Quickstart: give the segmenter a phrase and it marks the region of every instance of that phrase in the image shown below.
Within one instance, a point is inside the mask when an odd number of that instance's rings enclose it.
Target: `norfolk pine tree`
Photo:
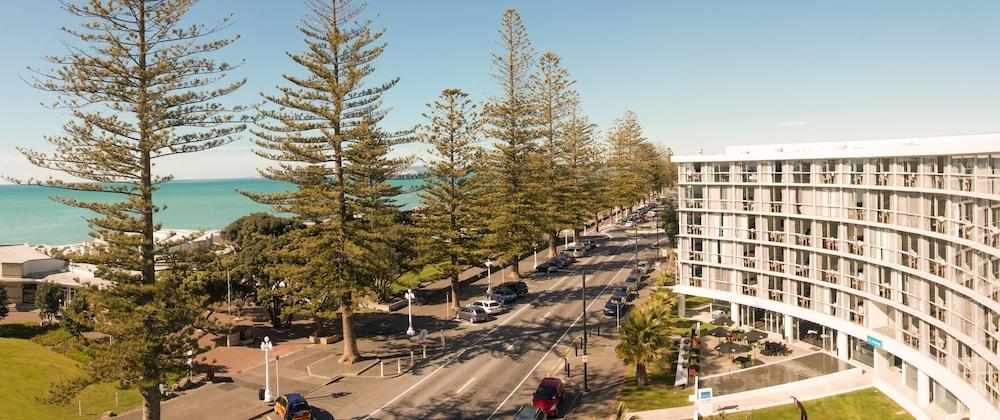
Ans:
[[[215,62],[209,57],[238,38],[204,39],[229,26],[229,16],[212,26],[180,24],[197,0],[115,1],[93,0],[62,4],[67,12],[85,21],[78,29],[63,29],[83,45],[70,45],[67,55],[45,57],[55,68],[50,71],[36,71],[33,86],[59,95],[52,107],[66,110],[73,116],[60,134],[46,138],[55,148],[51,153],[20,149],[33,165],[67,174],[73,180],[13,180],[68,190],[102,193],[118,200],[87,201],[59,196],[56,201],[96,213],[87,219],[93,237],[104,242],[94,253],[69,256],[73,260],[95,263],[111,283],[105,290],[86,292],[90,318],[82,320],[90,328],[113,337],[110,344],[91,344],[88,349],[94,361],[88,368],[88,381],[112,380],[141,389],[144,419],[160,418],[160,395],[158,385],[166,382],[168,373],[186,370],[184,352],[198,348],[196,330],[206,322],[202,295],[171,269],[157,271],[154,264],[166,258],[168,246],[157,246],[152,235],[160,226],[154,217],[159,209],[153,198],[158,186],[172,177],[154,172],[154,161],[169,156],[203,151],[231,142],[245,126],[235,123],[239,108],[228,108],[217,100],[241,87],[244,81],[221,84],[231,66]],[[72,396],[59,392],[64,399]]]
[[[572,210],[568,206],[572,193],[569,188],[570,181],[566,173],[566,160],[564,142],[564,133],[566,121],[575,105],[579,101],[577,92],[571,88],[575,81],[570,79],[569,72],[560,66],[560,57],[552,52],[546,52],[539,58],[537,69],[531,76],[532,93],[541,135],[539,174],[543,182],[539,185],[542,190],[542,218],[548,243],[548,256],[554,256],[557,252],[559,230],[565,227],[571,227],[572,220],[569,214]]]
[[[265,178],[296,184],[295,191],[279,193],[243,193],[256,201],[274,206],[275,210],[293,213],[298,219],[316,223],[298,233],[303,236],[289,252],[300,261],[288,278],[297,279],[301,287],[310,291],[311,301],[320,306],[311,308],[316,316],[325,316],[331,309],[340,311],[344,346],[342,362],[352,363],[359,358],[351,317],[356,295],[371,278],[365,270],[366,249],[370,250],[370,235],[363,231],[372,227],[371,220],[356,220],[354,215],[361,211],[364,217],[373,217],[384,209],[365,209],[381,202],[375,197],[391,192],[380,186],[352,183],[352,172],[358,164],[354,158],[371,159],[355,148],[370,147],[375,135],[391,145],[394,135],[376,129],[386,113],[382,108],[382,95],[395,85],[399,79],[373,85],[368,78],[374,71],[374,62],[384,50],[385,44],[380,41],[385,30],[371,30],[371,20],[358,19],[364,7],[349,0],[318,1],[310,0],[308,13],[299,28],[305,39],[306,51],[300,54],[288,53],[289,57],[305,71],[305,76],[282,75],[288,86],[278,87],[279,93],[263,95],[272,108],[260,107],[259,129],[253,130],[260,155],[277,163],[261,172]],[[354,177],[363,176],[359,170]]]
[[[578,232],[598,211],[602,210],[601,189],[601,148],[595,138],[596,125],[590,122],[586,116],[581,115],[575,102],[570,110],[570,114],[563,130],[563,140],[560,145],[564,163],[564,177],[568,181],[566,187],[567,199],[563,204],[568,226],[573,227],[578,240]]]
[[[431,242],[425,247],[424,261],[428,263],[445,262],[438,267],[443,276],[451,280],[451,304],[454,309],[461,308],[459,293],[459,276],[466,266],[480,264],[481,252],[477,233],[483,221],[475,204],[482,192],[477,183],[475,158],[479,149],[475,144],[479,139],[481,126],[478,116],[466,93],[458,89],[445,89],[436,101],[427,105],[429,110],[424,116],[426,123],[418,128],[418,135],[421,141],[432,146],[430,154],[434,160],[427,163],[428,173],[421,196],[423,217],[417,223],[423,237]]]
[[[628,111],[622,118],[617,120],[607,134],[608,150],[607,173],[607,198],[610,204],[618,209],[630,208],[651,189],[651,183],[648,176],[648,157],[641,154],[645,140],[642,136],[642,130],[634,112]]]
[[[495,139],[494,149],[488,153],[483,175],[486,186],[485,202],[491,210],[485,246],[504,264],[512,264],[511,277],[520,278],[518,263],[520,254],[536,242],[543,227],[540,207],[544,205],[537,170],[538,163],[536,141],[539,137],[538,118],[531,95],[530,76],[533,54],[524,25],[516,11],[509,9],[503,15],[500,33],[502,50],[493,54],[494,77],[503,92],[485,103],[483,110],[486,136]]]

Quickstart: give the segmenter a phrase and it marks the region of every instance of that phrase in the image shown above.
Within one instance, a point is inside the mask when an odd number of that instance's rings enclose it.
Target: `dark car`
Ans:
[[[564,388],[561,379],[549,377],[543,379],[533,395],[532,402],[532,406],[539,408],[548,416],[557,416],[560,404],[564,398]]]
[[[556,268],[554,263],[552,260],[548,260],[541,263],[536,266],[535,271],[543,273],[548,272],[550,268]]]
[[[460,309],[459,310],[456,315],[456,318],[460,320],[466,320],[471,323],[482,322],[488,321],[489,317],[485,310],[483,308],[472,306],[467,306]]]
[[[513,420],[547,420],[547,416],[544,411],[537,407],[533,406],[521,406],[514,415]]]
[[[628,290],[626,286],[618,286],[614,289],[612,297],[615,298],[622,299],[626,301],[629,301],[635,298],[635,293]]]
[[[509,303],[514,301],[518,299],[519,295],[513,290],[507,287],[498,286],[498,287],[492,289],[492,293],[489,294],[488,297],[494,300],[504,303]]]
[[[526,295],[529,291],[527,286],[525,282],[521,281],[514,281],[510,282],[504,282],[497,287],[502,287],[507,288],[515,292],[519,296]]]
[[[628,291],[637,292],[638,290],[638,277],[637,277],[630,275],[624,282],[624,286],[626,287]]]
[[[615,316],[620,316],[624,315],[627,311],[628,305],[620,298],[613,297],[608,300],[604,306],[603,311],[604,315]]]
[[[297,393],[291,393],[279,397],[275,400],[274,409],[275,413],[279,415],[282,420],[311,420],[311,410],[309,405],[303,396]]]
[[[583,240],[583,245],[588,249],[592,249],[597,247],[597,245],[596,241],[592,240],[585,240],[584,242]]]

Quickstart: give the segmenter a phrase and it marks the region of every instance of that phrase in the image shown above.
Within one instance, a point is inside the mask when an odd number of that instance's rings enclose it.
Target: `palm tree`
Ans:
[[[664,307],[651,302],[651,304],[642,305],[633,311],[622,321],[619,341],[615,349],[618,356],[627,364],[636,364],[636,386],[643,386],[647,384],[646,365],[657,362],[664,357],[670,344],[669,336],[669,311],[664,311]]]

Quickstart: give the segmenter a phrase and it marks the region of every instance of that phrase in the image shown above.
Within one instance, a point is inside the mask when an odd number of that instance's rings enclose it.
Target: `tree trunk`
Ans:
[[[556,256],[558,253],[557,246],[558,248],[558,231],[553,231],[546,235],[548,244],[548,252],[547,256],[550,258]]]
[[[637,363],[636,370],[636,386],[645,386],[647,382],[646,368],[643,363]]]
[[[314,331],[313,335],[318,338],[323,336],[323,320],[321,316],[317,314],[313,314],[314,326]]]
[[[451,287],[449,292],[451,295],[451,304],[452,308],[457,310],[461,308],[460,299],[458,291],[459,283],[459,273],[454,273],[451,279]]]
[[[581,240],[582,229],[580,228],[574,228],[574,241],[579,244]]]
[[[353,363],[359,359],[360,355],[357,346],[354,334],[353,327],[351,320],[351,310],[349,305],[342,305],[341,309],[342,329],[343,336],[342,340],[344,344],[343,355],[341,359],[341,363]]]
[[[160,420],[160,404],[161,396],[158,384],[151,387],[142,388],[140,392],[143,399],[142,414],[144,420]]]
[[[269,316],[271,320],[272,325],[275,329],[279,329],[282,327],[280,302],[277,296],[271,296],[271,303],[268,309]]]
[[[519,270],[519,266],[520,260],[516,259],[518,257],[515,257],[515,261],[512,264],[509,271],[508,278],[514,280],[520,280],[522,277]]]

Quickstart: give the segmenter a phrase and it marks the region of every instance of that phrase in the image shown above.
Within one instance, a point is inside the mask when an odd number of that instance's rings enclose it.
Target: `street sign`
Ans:
[[[588,355],[582,355],[582,363],[588,363]]]
[[[419,333],[418,339],[420,344],[423,344],[429,332],[425,329],[421,329]]]
[[[875,348],[882,348],[883,343],[882,342],[882,341],[878,339],[871,336],[867,336],[866,338],[866,342],[870,345]]]
[[[713,396],[713,389],[711,388],[702,388],[698,389],[697,394],[699,400],[708,400],[712,398]]]

